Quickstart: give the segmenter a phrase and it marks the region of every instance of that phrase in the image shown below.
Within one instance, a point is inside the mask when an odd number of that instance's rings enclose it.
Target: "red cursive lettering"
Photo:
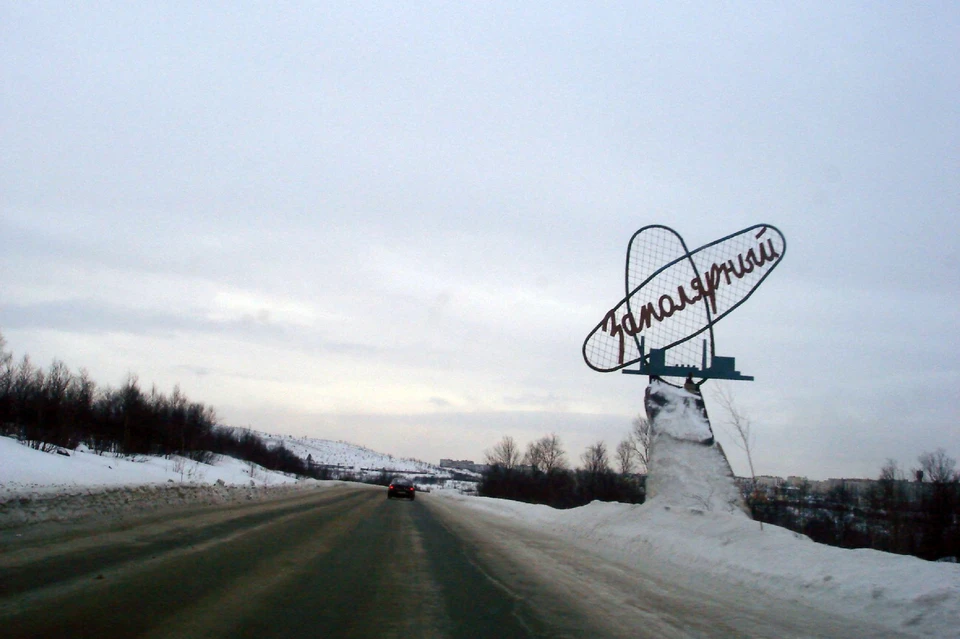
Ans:
[[[684,285],[678,285],[676,294],[679,303],[669,294],[662,294],[656,304],[648,302],[640,306],[637,315],[632,312],[625,313],[618,322],[615,309],[608,312],[604,318],[601,327],[603,331],[618,339],[619,363],[624,364],[625,336],[635,336],[644,330],[652,327],[654,320],[658,323],[705,299],[712,313],[717,313],[716,294],[721,284],[729,285],[780,257],[772,239],[768,238],[765,242],[761,241],[758,247],[739,254],[735,258],[719,263],[714,263],[704,271],[703,276],[693,278],[688,285],[694,294],[689,294]],[[758,240],[767,230],[763,229],[755,236]]]

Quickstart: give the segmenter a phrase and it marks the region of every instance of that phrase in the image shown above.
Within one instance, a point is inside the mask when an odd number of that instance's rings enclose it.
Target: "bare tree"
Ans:
[[[513,469],[520,465],[521,457],[519,448],[515,440],[511,436],[506,435],[494,446],[492,450],[485,451],[485,455],[486,463],[492,466],[500,466],[506,469]]]
[[[881,468],[879,480],[882,481],[899,481],[904,479],[903,473],[895,459],[891,458],[887,458],[886,462]]]
[[[609,471],[609,464],[606,446],[603,441],[599,441],[594,444],[587,447],[586,451],[582,454],[581,458],[584,470],[591,475],[597,475]]]
[[[13,357],[11,352],[6,351],[7,341],[0,332],[0,392],[7,392],[9,387],[12,382],[13,368]]]
[[[15,426],[18,437],[24,437],[34,386],[33,382],[36,371],[32,364],[28,355],[24,355],[19,364],[15,365],[12,371],[11,390]]]
[[[725,384],[719,384],[715,386],[714,397],[728,415],[727,423],[731,428],[735,444],[744,451],[747,457],[752,482],[756,484],[756,476],[752,459],[753,441],[752,425],[749,418],[736,404],[729,386]]]
[[[544,471],[548,473],[566,468],[567,464],[565,454],[560,438],[556,434],[552,434],[541,439],[541,445],[543,456]]]
[[[12,353],[6,351],[6,341],[2,334],[0,334],[0,433],[6,433],[10,423],[13,421],[13,394],[12,394],[14,374],[13,358]]]
[[[727,414],[728,418],[727,422],[733,431],[734,443],[745,452],[750,470],[750,481],[748,507],[752,509],[752,504],[759,499],[759,491],[752,456],[753,445],[754,441],[751,421],[747,416],[736,404],[729,386],[721,383],[715,386],[714,397]],[[804,518],[803,504],[801,506],[801,526]],[[803,483],[809,491],[809,482],[804,478]],[[760,529],[763,530],[763,522],[760,520]]]
[[[58,405],[65,399],[72,376],[68,368],[62,361],[55,359],[51,365],[45,379],[44,392],[48,400]]]
[[[616,449],[616,459],[620,473],[625,475],[631,472],[633,466],[634,448],[631,439],[628,437],[619,443]]]
[[[956,460],[948,456],[943,448],[938,448],[934,453],[926,452],[920,455],[918,459],[922,470],[927,480],[935,484],[944,484],[960,480],[960,478],[954,470],[956,466]]]
[[[880,501],[880,507],[884,509],[892,509],[903,498],[901,485],[904,480],[904,475],[896,460],[889,457],[881,468],[878,482],[878,486]]]
[[[540,472],[549,473],[566,467],[565,453],[560,440],[556,434],[549,434],[529,444],[524,458],[524,462]]]
[[[51,365],[46,376],[42,393],[46,406],[47,413],[45,417],[46,423],[42,429],[47,440],[45,449],[49,450],[61,446],[72,448],[79,444],[80,434],[72,432],[74,428],[72,410],[69,400],[69,390],[73,380],[73,376],[68,367],[61,361],[55,359]]]
[[[646,472],[649,464],[652,444],[652,426],[649,420],[644,415],[640,414],[633,420],[631,433],[628,440],[632,447],[633,454],[641,467],[641,472]]]
[[[537,471],[543,472],[543,454],[540,440],[529,442],[526,452],[523,458],[523,463]]]

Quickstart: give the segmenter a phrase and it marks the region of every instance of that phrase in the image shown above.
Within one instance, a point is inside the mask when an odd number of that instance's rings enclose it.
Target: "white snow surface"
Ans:
[[[553,536],[629,570],[640,572],[655,570],[681,583],[708,583],[735,592],[742,587],[812,607],[883,626],[907,636],[947,638],[960,636],[960,564],[939,563],[866,549],[850,550],[818,544],[804,536],[776,526],[760,525],[739,513],[673,507],[656,498],[641,505],[595,502],[580,508],[565,510],[505,500],[460,495],[451,491],[438,491],[446,499],[452,499],[486,517],[500,517],[544,535]]]
[[[45,494],[62,492],[77,488],[105,488],[170,483],[215,484],[218,480],[226,484],[273,485],[296,482],[296,478],[228,457],[218,455],[212,464],[203,464],[181,457],[173,456],[169,458],[152,456],[118,457],[109,454],[98,455],[83,449],[65,451],[69,456],[43,452],[30,448],[9,437],[0,437],[0,499],[22,493]]]
[[[162,457],[151,456],[119,457],[110,454],[98,455],[82,447],[63,451],[67,455],[37,451],[9,437],[0,437],[0,528],[47,521],[62,521],[98,515],[144,512],[164,508],[258,499],[293,490],[341,485],[340,481],[305,480],[219,454],[209,465],[178,456]],[[278,436],[256,433],[271,445],[283,445],[305,459],[309,454],[315,463],[339,467],[355,476],[377,476],[379,469],[406,474],[414,480],[427,475],[443,479],[448,486],[458,487],[463,483],[449,480],[450,472],[417,460],[400,459],[345,442]],[[422,486],[420,490],[429,491],[431,486]]]
[[[365,470],[384,470],[405,473],[420,473],[449,478],[450,472],[439,467],[422,461],[406,458],[399,458],[392,455],[381,453],[365,447],[345,442],[301,437],[275,435],[253,431],[271,446],[282,445],[301,458],[306,459],[309,455],[314,463],[336,466],[358,472]]]
[[[666,397],[669,401],[662,409],[657,416],[657,425],[659,432],[681,440],[702,441],[712,436],[712,432],[709,424],[703,417],[695,405],[696,396],[688,391],[663,382],[653,381],[650,385],[650,390]]]
[[[747,517],[747,512],[728,461],[718,443],[705,444],[701,443],[712,436],[710,426],[694,403],[697,397],[681,388],[654,381],[649,389],[667,398],[668,402],[657,414],[652,427],[652,443],[646,488],[648,501],[655,501],[674,507],[722,512]]]

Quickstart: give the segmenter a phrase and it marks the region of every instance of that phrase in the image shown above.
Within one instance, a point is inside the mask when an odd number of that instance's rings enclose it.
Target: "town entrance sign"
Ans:
[[[671,228],[661,225],[646,226],[635,233],[628,244],[625,273],[625,297],[606,313],[583,343],[583,358],[589,367],[600,372],[616,371],[662,377],[691,375],[705,379],[753,380],[735,370],[735,358],[716,356],[713,326],[746,301],[782,260],[786,247],[785,238],[779,230],[768,224],[757,224],[690,251],[681,236]],[[639,368],[627,369],[636,363]]]

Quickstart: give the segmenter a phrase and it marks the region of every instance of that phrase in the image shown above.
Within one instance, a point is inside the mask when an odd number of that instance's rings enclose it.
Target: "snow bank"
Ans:
[[[637,505],[595,502],[580,508],[564,510],[504,500],[459,495],[448,490],[434,493],[487,515],[508,519],[512,525],[559,537],[583,550],[640,573],[651,571],[669,575],[683,583],[700,583],[706,587],[731,588],[742,586],[782,599],[802,602],[811,607],[885,626],[905,634],[940,638],[960,637],[960,565],[933,562],[871,550],[848,550],[818,544],[803,536],[779,527],[755,523],[740,514],[677,507],[653,502]]]
[[[676,583],[695,584],[706,589],[737,591],[738,586],[765,593],[782,600],[800,602],[814,608],[888,627],[898,633],[941,638],[960,637],[960,565],[933,562],[871,550],[849,550],[822,545],[787,529],[753,522],[738,505],[742,503],[725,455],[710,439],[712,431],[696,403],[698,397],[681,389],[655,382],[650,387],[659,411],[654,420],[654,438],[648,480],[648,501],[641,505],[595,502],[580,508],[559,511],[546,506],[443,492],[436,493],[489,516],[499,517],[542,535],[553,535],[639,574],[669,575]]]
[[[696,405],[699,396],[673,385],[654,380],[649,384],[649,396],[658,396],[665,401],[656,416],[657,433],[667,435],[675,439],[699,442],[713,438],[713,433],[709,423]]]
[[[0,497],[0,530],[17,526],[50,522],[73,522],[92,517],[106,516],[123,517],[157,511],[203,505],[226,504],[268,499],[307,489],[314,489],[328,485],[346,485],[342,482],[311,482],[292,484],[271,485],[181,484],[140,485],[132,486],[80,488],[58,493],[26,493],[13,496]]]
[[[305,481],[231,458],[218,456],[212,464],[203,464],[181,457],[164,458],[158,457],[121,458],[97,455],[83,450],[67,451],[68,455],[42,452],[28,447],[9,437],[0,437],[0,528],[51,521],[66,521],[101,515],[135,514],[167,508],[265,499],[293,491],[342,484],[338,482]]]
[[[67,455],[42,452],[28,447],[9,437],[0,437],[0,498],[25,493],[59,493],[75,488],[102,488],[145,484],[178,483],[200,483],[251,484],[261,486],[297,482],[295,477],[267,470],[259,466],[227,457],[217,456],[212,464],[203,464],[178,456],[168,458],[142,456],[121,458],[110,455],[97,455],[81,448],[75,451],[65,451]]]

